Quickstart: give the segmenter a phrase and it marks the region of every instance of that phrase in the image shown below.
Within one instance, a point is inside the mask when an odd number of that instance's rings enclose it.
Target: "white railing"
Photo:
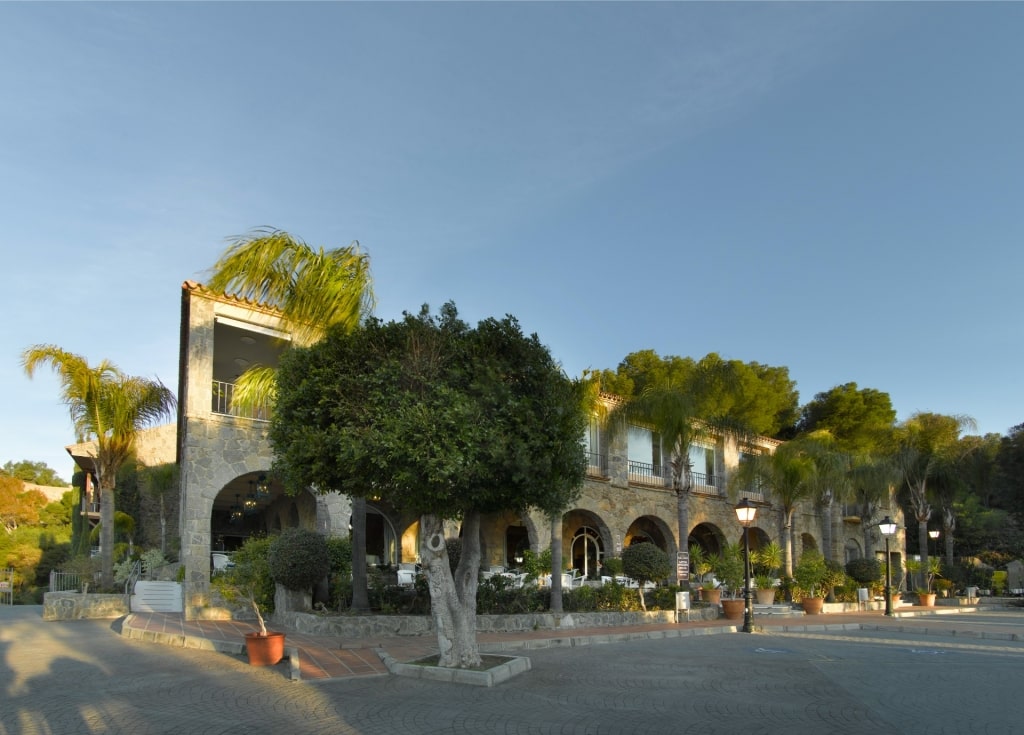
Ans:
[[[270,421],[270,408],[265,405],[245,409],[241,409],[233,403],[235,384],[223,381],[214,380],[212,387],[212,412],[216,414],[227,415],[259,421]]]
[[[81,577],[78,573],[72,572],[63,572],[55,570],[51,570],[50,574],[49,589],[52,592],[79,591],[81,588]]]

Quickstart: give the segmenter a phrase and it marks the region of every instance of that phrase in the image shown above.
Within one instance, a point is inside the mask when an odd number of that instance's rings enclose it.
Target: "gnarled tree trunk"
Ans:
[[[440,652],[439,665],[452,668],[470,668],[480,666],[481,660],[476,635],[476,596],[481,555],[480,546],[480,514],[471,510],[464,515],[462,530],[462,553],[454,575],[450,568],[443,528],[443,519],[434,515],[423,515],[420,520],[420,548],[421,564],[426,571],[431,600],[431,608]]]

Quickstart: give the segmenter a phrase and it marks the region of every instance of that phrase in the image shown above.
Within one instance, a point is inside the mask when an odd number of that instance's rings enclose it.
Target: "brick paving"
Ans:
[[[491,689],[381,674],[378,650],[408,661],[434,648],[430,637],[344,640],[290,636],[310,662],[306,684],[292,681],[286,665],[258,668],[247,665],[239,641],[252,625],[227,621],[183,621],[181,617],[151,615],[114,620],[42,621],[41,608],[0,605],[0,735],[561,735],[772,734],[781,732],[856,735],[874,731],[918,735],[995,735],[1020,733],[1019,684],[1024,658],[1024,610],[966,612],[906,610],[893,620],[878,613],[829,614],[813,618],[759,620],[764,632],[758,635],[729,634],[735,626],[724,622],[481,635],[481,647],[526,650],[532,669]],[[331,660],[357,657],[332,671]],[[358,673],[360,655],[373,673]],[[130,638],[144,629],[149,641]]]
[[[287,631],[287,646],[297,649],[299,665],[295,678],[306,680],[386,675],[388,671],[383,659],[386,655],[397,662],[411,662],[438,652],[434,635],[356,639],[308,635]],[[1024,640],[1024,624],[984,634],[973,631],[964,614],[975,609],[901,607],[891,619],[876,611],[838,613],[800,617],[764,616],[755,618],[755,625],[762,630],[788,632],[828,629],[832,631],[874,629],[967,637],[994,636],[1003,640]],[[643,625],[477,634],[482,652],[505,652],[581,646],[626,641],[684,637],[737,632],[736,622],[721,618],[717,620]],[[254,623],[242,621],[185,620],[183,615],[170,613],[132,613],[124,620],[122,633],[130,637],[172,645],[244,655],[244,634],[257,630]]]

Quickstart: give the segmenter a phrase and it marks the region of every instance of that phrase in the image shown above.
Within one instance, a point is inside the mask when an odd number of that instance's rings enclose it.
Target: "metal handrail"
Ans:
[[[233,394],[236,384],[228,382],[215,380],[212,383],[212,404],[211,409],[212,413],[251,419],[257,421],[270,421],[270,408],[264,404],[250,409],[242,410],[233,403]]]

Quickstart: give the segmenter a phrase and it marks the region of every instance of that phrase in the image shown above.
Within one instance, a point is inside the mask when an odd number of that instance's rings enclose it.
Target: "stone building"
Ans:
[[[330,535],[348,535],[351,505],[344,495],[306,492],[289,497],[271,475],[272,450],[268,440],[269,408],[240,412],[231,403],[235,379],[251,365],[274,366],[291,341],[274,310],[233,296],[212,292],[189,280],[182,287],[176,459],[180,467],[180,512],[181,560],[185,567],[186,615],[195,615],[208,600],[212,552],[237,548],[248,536],[294,526],[313,528]],[[590,464],[579,502],[564,514],[561,525],[563,562],[586,576],[596,576],[603,558],[619,555],[631,543],[648,539],[674,557],[695,543],[714,554],[726,543],[742,541],[742,530],[734,511],[736,500],[725,493],[729,474],[740,462],[741,451],[773,451],[779,442],[765,438],[743,448],[726,436],[707,446],[691,447],[695,486],[689,498],[690,529],[685,543],[680,543],[676,528],[677,502],[649,430],[634,426],[626,436],[609,438],[595,420],[585,438]],[[827,518],[813,504],[800,505],[793,521],[794,552],[821,547],[824,521],[833,524],[831,557],[838,560],[881,553],[882,539],[876,532],[864,534],[858,517],[837,506]],[[514,568],[527,548],[537,552],[550,546],[552,523],[538,512],[485,517],[482,526],[484,565]],[[369,563],[394,565],[417,560],[418,520],[371,498],[367,514],[367,554]],[[750,536],[752,548],[781,537],[782,514],[769,496],[741,492],[760,508]],[[893,502],[879,513],[898,516]]]

